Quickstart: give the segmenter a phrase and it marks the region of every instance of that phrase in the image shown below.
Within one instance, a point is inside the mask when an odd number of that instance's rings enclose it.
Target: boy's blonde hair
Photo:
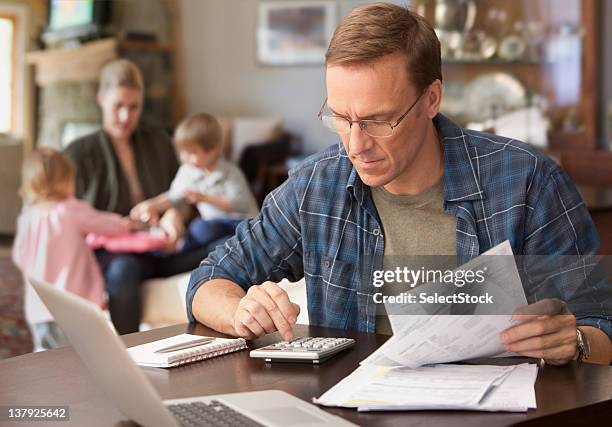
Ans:
[[[22,183],[19,193],[27,204],[34,204],[47,201],[62,200],[70,196],[69,190],[67,186],[69,181],[74,179],[75,173],[75,169],[71,162],[60,152],[54,149],[48,147],[44,147],[33,150],[25,160],[22,166]]]
[[[99,92],[103,93],[111,89],[119,87],[126,87],[138,90],[142,93],[144,89],[143,77],[138,67],[131,61],[124,59],[120,59],[107,63],[101,70],[99,82]]]
[[[199,113],[188,117],[179,123],[174,134],[174,143],[179,149],[184,146],[189,145],[197,145],[205,151],[211,151],[222,146],[222,131],[221,126],[217,119],[209,114],[203,113]]]

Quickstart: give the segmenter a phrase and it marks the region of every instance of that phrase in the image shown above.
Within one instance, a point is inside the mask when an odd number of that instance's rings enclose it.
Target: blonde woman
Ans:
[[[76,166],[76,196],[88,201],[97,209],[128,215],[131,209],[138,203],[167,191],[178,169],[179,164],[169,136],[161,130],[148,129],[139,125],[143,102],[144,86],[142,75],[136,65],[124,59],[108,63],[101,71],[97,101],[102,113],[102,126],[101,130],[70,143],[65,152]],[[175,253],[176,244],[184,233],[189,211],[181,212],[173,207],[165,212],[159,223],[169,237],[168,254],[111,254],[100,250],[95,253],[104,273],[113,323],[120,334],[138,331],[141,310],[140,287],[142,281],[152,277],[164,277],[190,270],[197,266],[206,253],[205,248],[197,248],[188,252]]]

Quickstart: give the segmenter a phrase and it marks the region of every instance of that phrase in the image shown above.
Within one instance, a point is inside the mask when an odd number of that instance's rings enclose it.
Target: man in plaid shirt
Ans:
[[[276,283],[284,278],[294,281],[306,277],[310,324],[372,332],[379,331],[373,295],[377,290],[359,274],[366,268],[381,270],[383,255],[390,255],[391,247],[415,243],[416,249],[409,254],[455,255],[460,265],[507,239],[516,255],[589,255],[598,253],[599,239],[589,213],[568,177],[555,163],[527,145],[511,139],[463,129],[439,113],[442,88],[440,45],[432,28],[424,19],[404,8],[389,4],[374,4],[357,8],[338,26],[326,55],[326,78],[328,97],[318,116],[324,125],[337,133],[343,142],[312,156],[291,171],[288,180],[267,197],[258,216],[239,225],[235,236],[208,256],[193,273],[187,295],[188,317],[222,332],[251,339],[277,330],[288,340],[300,309]],[[550,364],[564,364],[578,355],[585,357],[580,339],[589,342],[588,361],[610,363],[612,326],[609,300],[598,305],[602,309],[571,313],[572,305],[553,298],[533,303],[540,316],[517,316],[523,323],[505,331],[500,338],[507,350],[528,356],[544,358]],[[404,201],[425,200],[434,208],[407,231],[397,225],[420,214]],[[559,296],[568,295],[568,290],[559,289]]]

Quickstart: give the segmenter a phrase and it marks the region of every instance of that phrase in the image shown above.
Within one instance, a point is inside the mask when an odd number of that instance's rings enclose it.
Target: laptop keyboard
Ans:
[[[225,427],[263,427],[262,425],[218,401],[214,400],[209,403],[201,402],[194,402],[188,403],[167,405],[167,407],[177,420],[182,427],[200,426]]]

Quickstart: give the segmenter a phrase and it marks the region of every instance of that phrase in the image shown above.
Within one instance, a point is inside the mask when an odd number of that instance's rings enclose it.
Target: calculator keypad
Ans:
[[[295,361],[301,360],[316,363],[321,359],[325,359],[355,344],[354,339],[344,338],[316,337],[300,337],[289,341],[283,341],[255,350],[250,353],[251,357],[260,358],[264,358],[268,361],[281,360],[285,359]]]

